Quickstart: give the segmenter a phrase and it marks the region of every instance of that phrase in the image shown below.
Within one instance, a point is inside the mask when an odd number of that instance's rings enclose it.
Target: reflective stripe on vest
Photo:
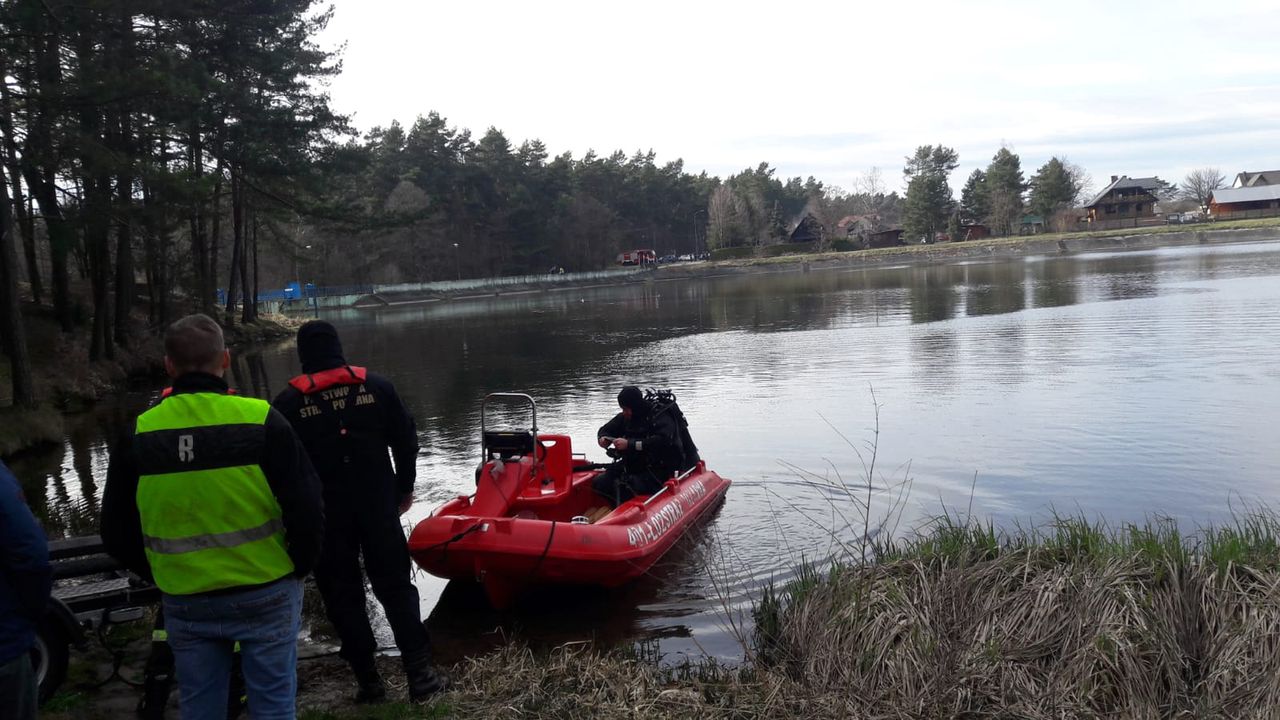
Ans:
[[[181,538],[167,538],[144,537],[145,548],[157,554],[180,554],[215,548],[230,548],[267,538],[274,534],[284,532],[282,520],[273,519],[255,528]]]
[[[144,546],[157,586],[168,594],[182,595],[272,582],[295,570],[286,550],[281,509],[258,462],[265,451],[265,423],[270,406],[265,401],[210,392],[171,395],[137,418],[134,441],[140,476],[136,499],[141,519]]]
[[[314,373],[300,375],[292,378],[288,384],[304,394],[311,394],[339,385],[356,384],[365,382],[367,375],[366,367],[346,365]]]
[[[160,396],[161,400],[162,399],[166,398],[173,394],[174,389],[171,385],[162,389]],[[236,388],[228,388],[227,394],[234,395],[238,394]]]

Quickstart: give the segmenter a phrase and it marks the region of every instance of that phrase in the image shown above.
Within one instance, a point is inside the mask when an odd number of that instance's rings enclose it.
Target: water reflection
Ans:
[[[965,305],[966,315],[972,316],[998,314],[1020,311],[1026,307],[1026,264],[1019,262],[1004,262],[964,266]]]
[[[1044,262],[1028,262],[1027,267],[1027,275],[1032,285],[1032,302],[1035,307],[1058,307],[1076,304],[1079,296],[1079,278],[1082,272],[1075,257],[1066,257]]]
[[[909,270],[910,280],[908,284],[911,309],[911,322],[916,323],[926,323],[950,319],[959,312],[958,289],[963,280],[963,270],[955,266],[927,266]]]
[[[127,393],[97,405],[88,412],[64,417],[66,436],[64,442],[23,454],[8,463],[23,485],[24,493],[35,514],[52,538],[96,533],[102,488],[106,475],[109,445],[120,438],[140,407],[145,406],[145,394]]]
[[[419,461],[419,503],[405,519],[413,523],[445,499],[469,491],[478,442],[478,403],[487,391],[523,390],[537,398],[542,429],[570,434],[593,459],[604,459],[589,442],[596,428],[616,410],[616,389],[629,382],[675,388],[703,454],[716,470],[736,481],[718,518],[684,556],[652,579],[615,592],[553,594],[503,615],[480,610],[467,589],[420,577],[425,610],[440,633],[459,636],[459,646],[495,627],[546,639],[658,637],[666,651],[737,652],[719,613],[748,609],[754,587],[801,558],[827,557],[840,514],[784,463],[853,479],[864,471],[850,444],[862,449],[875,422],[870,390],[881,405],[879,457],[890,473],[908,466],[914,489],[901,528],[938,511],[938,502],[967,507],[975,473],[974,511],[1001,523],[1024,522],[1051,507],[1082,510],[1118,522],[1162,512],[1197,521],[1223,516],[1229,495],[1275,500],[1273,426],[1280,418],[1280,374],[1268,359],[1280,341],[1280,244],[1254,244],[871,269],[793,271],[531,293],[363,312],[333,313],[350,360],[391,377],[417,419],[423,448]],[[67,442],[13,463],[34,506],[54,535],[92,531],[105,475],[107,446],[155,396],[157,388],[143,388],[68,421]],[[242,392],[270,399],[299,369],[291,341],[236,354],[229,378]],[[713,583],[706,565],[724,568]]]

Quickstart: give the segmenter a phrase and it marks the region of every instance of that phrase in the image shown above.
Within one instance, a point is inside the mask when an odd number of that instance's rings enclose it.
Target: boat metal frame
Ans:
[[[488,393],[481,402],[480,412],[481,434],[481,464],[488,460],[490,440],[487,423],[487,408],[490,402],[497,399],[514,400],[520,400],[528,403],[531,415],[531,426],[528,431],[531,448],[536,444],[538,431],[536,403],[532,397],[526,393],[504,392]]]

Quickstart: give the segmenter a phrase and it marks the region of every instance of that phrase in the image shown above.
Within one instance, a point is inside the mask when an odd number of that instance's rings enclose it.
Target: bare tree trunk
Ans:
[[[13,404],[26,407],[35,407],[36,400],[17,285],[17,263],[12,240],[13,235],[9,207],[9,201],[4,170],[0,167],[0,335],[4,342],[4,349],[10,361]]]
[[[90,341],[90,361],[113,357],[113,347],[109,330],[110,305],[108,296],[110,272],[109,238],[110,234],[109,201],[110,192],[109,181],[100,178],[95,180],[86,180],[85,225],[85,241],[94,310]]]
[[[80,159],[83,176],[83,220],[86,263],[92,292],[93,316],[89,349],[90,362],[113,357],[113,346],[109,330],[110,309],[108,295],[110,274],[111,186],[110,177],[103,160],[94,152],[95,146],[106,147],[103,117],[99,107],[86,102],[81,105],[78,115],[80,135]],[[96,82],[98,75],[98,66],[103,60],[95,50],[87,29],[82,28],[76,35],[74,45],[82,82],[91,87]],[[87,18],[89,10],[82,11]],[[91,23],[86,19],[85,28]]]
[[[117,196],[118,212],[115,290],[115,342],[122,347],[128,347],[128,329],[135,291],[134,266],[132,252],[133,232],[132,228],[133,216],[133,175],[127,174],[121,176],[117,182]]]
[[[28,277],[33,297],[37,305],[41,300],[43,293],[43,287],[36,256],[33,219],[27,205],[27,200],[24,196],[19,167],[19,156],[14,131],[11,100],[7,82],[0,82],[0,132],[4,141],[4,161],[12,187],[13,208],[22,237]],[[6,77],[8,72],[4,56],[0,53],[0,78]]]
[[[199,296],[198,307],[206,311],[216,304],[214,289],[216,282],[216,263],[213,267],[213,275],[211,279],[206,242],[204,208],[203,202],[197,198],[191,205],[192,209],[189,217],[191,244],[196,273],[195,284]],[[188,134],[188,167],[197,183],[202,175],[203,165],[203,149],[197,121],[193,116]]]
[[[64,218],[57,198],[53,145],[51,134],[53,110],[48,96],[60,82],[59,53],[60,49],[57,35],[49,30],[47,37],[36,41],[36,67],[37,87],[34,100],[35,109],[31,116],[21,164],[23,177],[39,205],[46,224],[50,247],[51,283],[55,313],[63,332],[71,332],[73,328],[68,269],[68,255],[75,242],[74,232]]]
[[[239,271],[242,290],[242,323],[253,322],[254,316],[253,308],[257,297],[250,297],[251,290],[248,273],[248,257],[249,253],[247,227],[247,214],[245,208],[245,189],[243,179],[237,183],[239,192],[233,195],[233,220],[237,237],[237,244],[241,247],[239,267]]]
[[[216,168],[216,174],[212,202],[212,230],[208,239],[208,260],[209,264],[208,277],[213,278],[216,286],[216,280],[219,276],[219,249],[222,225],[221,202],[225,169],[223,161],[219,158]]]
[[[135,290],[133,259],[132,254],[134,207],[133,197],[134,185],[133,167],[125,166],[117,177],[117,244],[116,253],[114,342],[122,347],[128,347],[129,323]],[[117,57],[120,74],[133,73],[133,36],[132,17],[126,12],[117,17],[121,43]],[[115,111],[116,150],[122,158],[130,158],[135,146],[130,113],[126,106],[120,105]]]
[[[255,208],[252,213],[252,244],[253,266],[252,270],[253,278],[253,287],[252,298],[250,304],[252,308],[252,319],[256,321],[258,314],[257,298],[259,293],[259,265],[258,244],[259,224]]]
[[[158,290],[159,306],[158,323],[161,328],[167,326],[171,319],[175,269],[170,261],[171,250],[173,245],[172,231],[168,223],[164,222],[160,225],[156,239],[157,253],[157,262],[160,269],[160,284]]]
[[[162,283],[162,271],[160,267],[157,237],[157,227],[156,216],[158,212],[150,185],[144,180],[142,187],[143,218],[142,222],[143,242],[143,257],[146,279],[148,302],[148,322],[153,328],[160,325],[160,287]]]
[[[242,249],[242,230],[240,220],[241,208],[238,199],[240,191],[240,181],[233,167],[231,173],[231,187],[233,238],[232,257],[226,302],[226,320],[228,324],[234,322],[234,315],[235,309]]]

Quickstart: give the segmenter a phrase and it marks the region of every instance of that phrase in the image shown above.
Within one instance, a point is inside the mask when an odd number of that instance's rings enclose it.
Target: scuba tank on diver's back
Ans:
[[[679,467],[679,472],[683,472],[697,465],[700,460],[699,453],[690,433],[687,419],[678,405],[675,394],[669,389],[656,389],[650,388],[645,391],[645,399],[652,407],[654,417],[664,413],[669,413],[676,423],[678,431],[682,454],[682,458]]]

